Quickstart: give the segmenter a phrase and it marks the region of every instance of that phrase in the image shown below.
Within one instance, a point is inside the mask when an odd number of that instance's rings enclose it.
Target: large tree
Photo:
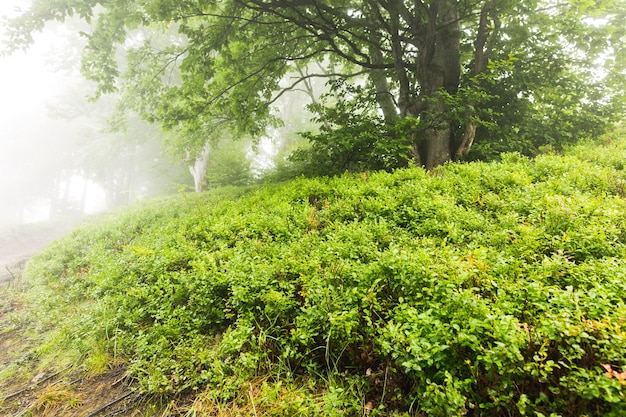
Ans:
[[[594,58],[624,55],[624,34],[619,23],[625,14],[624,2],[606,0],[530,1],[492,0],[211,0],[34,0],[30,9],[10,22],[9,32],[12,48],[29,44],[30,34],[52,19],[60,20],[77,14],[93,24],[83,59],[83,73],[100,84],[99,93],[122,89],[129,103],[148,119],[160,122],[165,127],[186,132],[180,137],[193,138],[190,151],[200,155],[211,135],[227,127],[235,134],[259,134],[275,120],[271,105],[285,92],[312,77],[345,77],[365,76],[371,92],[369,99],[376,103],[385,122],[391,126],[406,118],[416,122],[404,124],[412,141],[411,157],[429,169],[467,153],[474,141],[481,106],[486,105],[485,84],[504,84],[515,68],[501,63],[514,59],[539,72],[542,65],[566,66],[581,79],[579,69],[599,64]],[[308,73],[285,85],[285,75],[312,60],[327,68],[318,74]],[[170,34],[169,43],[154,42],[143,28]],[[121,44],[128,52],[128,68],[118,68],[116,52]],[[536,72],[526,76],[527,86],[541,78]],[[610,77],[624,72],[615,59]],[[514,102],[525,92],[510,92]],[[566,61],[562,51],[570,53],[571,61]]]

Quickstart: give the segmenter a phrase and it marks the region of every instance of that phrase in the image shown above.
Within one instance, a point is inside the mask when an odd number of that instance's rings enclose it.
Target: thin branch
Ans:
[[[269,25],[271,26],[284,24],[286,22],[277,20],[275,21],[270,21],[256,20],[263,15],[259,13],[255,16],[248,18],[241,16],[226,15],[214,13],[198,12],[197,14],[181,15],[180,18],[181,20],[185,20],[202,17],[212,17],[220,19],[226,19],[236,21],[240,21],[248,23],[263,25]]]
[[[0,402],[2,402],[20,395],[26,392],[34,389],[38,386],[46,382],[62,373],[70,368],[70,366],[67,367],[48,376],[18,391],[12,393],[0,398]]]
[[[17,279],[13,272],[10,270],[9,265],[5,265],[5,269],[8,271],[12,278],[12,281],[15,281]]]
[[[346,29],[340,30],[335,23],[324,18],[325,15],[333,15],[333,8],[327,7],[323,8],[316,2],[289,2],[283,1],[268,3],[261,2],[257,1],[246,2],[243,6],[275,15],[296,26],[310,33],[315,37],[327,43],[331,49],[331,52],[354,64],[367,68],[374,69],[384,69],[391,68],[393,65],[387,65],[382,68],[371,63],[367,54],[362,51],[346,34],[365,43],[369,43],[368,39],[364,37]],[[301,6],[308,5],[316,7],[317,12],[316,16],[323,20],[321,23],[302,13],[302,11],[294,6]],[[337,43],[334,38],[337,38],[345,43],[350,49],[354,55],[344,52],[341,47]],[[280,11],[288,6],[289,11],[297,14],[297,18],[282,11]]]
[[[331,78],[335,77],[348,78],[352,78],[369,73],[368,69],[350,74],[338,73],[311,74],[304,75],[300,77],[293,83],[290,86],[282,88],[280,92],[274,97],[269,101],[265,104],[270,105],[276,102],[281,96],[290,91],[294,91],[296,86],[298,86],[300,83],[312,78]]]

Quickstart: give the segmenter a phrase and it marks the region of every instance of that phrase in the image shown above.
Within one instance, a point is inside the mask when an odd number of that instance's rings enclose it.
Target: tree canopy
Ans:
[[[98,94],[120,91],[126,105],[140,111],[144,118],[183,132],[188,152],[199,153],[214,133],[226,128],[237,134],[260,135],[280,117],[271,108],[282,95],[312,78],[340,79],[362,91],[358,96],[348,93],[338,94],[335,101],[344,100],[343,109],[352,110],[355,99],[372,103],[370,113],[358,115],[377,121],[405,146],[405,158],[430,168],[468,154],[478,132],[481,155],[512,148],[524,151],[540,145],[557,145],[578,133],[595,133],[620,116],[624,101],[626,57],[625,2],[609,0],[528,1],[494,0],[455,1],[451,0],[125,0],[34,0],[30,9],[8,23],[9,48],[25,47],[32,41],[31,34],[50,21],[78,15],[92,24],[83,56],[83,73],[99,83]],[[321,69],[318,73],[295,71],[313,62]],[[125,67],[117,65],[120,52],[126,54]]]

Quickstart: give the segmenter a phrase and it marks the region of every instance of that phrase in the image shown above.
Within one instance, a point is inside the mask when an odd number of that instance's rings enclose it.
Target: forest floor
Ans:
[[[22,272],[29,259],[53,240],[67,232],[66,227],[56,228],[52,230],[46,229],[39,232],[30,232],[0,245],[0,341],[0,416],[15,417],[27,416],[58,417],[101,417],[114,416],[123,417],[146,416],[148,407],[155,412],[153,405],[148,405],[145,397],[141,397],[123,368],[110,369],[101,374],[93,375],[79,369],[58,370],[58,366],[44,363],[38,352],[42,337],[22,314],[27,308],[22,296],[29,284],[22,279]]]

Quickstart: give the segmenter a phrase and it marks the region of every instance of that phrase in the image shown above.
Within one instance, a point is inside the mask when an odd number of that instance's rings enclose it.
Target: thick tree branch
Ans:
[[[487,0],[483,5],[480,16],[478,28],[474,45],[474,64],[470,78],[470,82],[474,89],[478,87],[475,77],[486,69],[488,64],[489,54],[493,44],[489,45],[488,40],[492,34],[489,28],[489,16],[493,9],[494,5],[494,0]],[[478,124],[472,113],[474,110],[474,103],[467,103],[468,114],[465,129],[461,137],[461,141],[455,153],[455,158],[457,159],[468,155],[474,141]],[[499,23],[497,21],[493,25],[497,28]]]
[[[338,25],[331,17],[344,21],[348,19],[347,14],[339,15],[337,9],[326,6],[316,1],[283,1],[265,2],[257,0],[246,1],[237,0],[242,6],[252,8],[257,11],[272,14],[295,26],[307,31],[321,40],[327,43],[333,53],[350,62],[361,67],[374,69],[380,67],[371,63],[368,55],[362,48],[357,45],[356,40],[367,45],[369,41],[367,37],[351,30],[346,26]],[[299,6],[306,6],[315,8],[315,14],[306,14]],[[364,30],[368,29],[366,23],[361,22],[358,28]],[[338,39],[348,48],[349,52],[343,49]],[[389,68],[393,65],[387,65],[380,69]],[[355,18],[350,21],[356,23]]]

